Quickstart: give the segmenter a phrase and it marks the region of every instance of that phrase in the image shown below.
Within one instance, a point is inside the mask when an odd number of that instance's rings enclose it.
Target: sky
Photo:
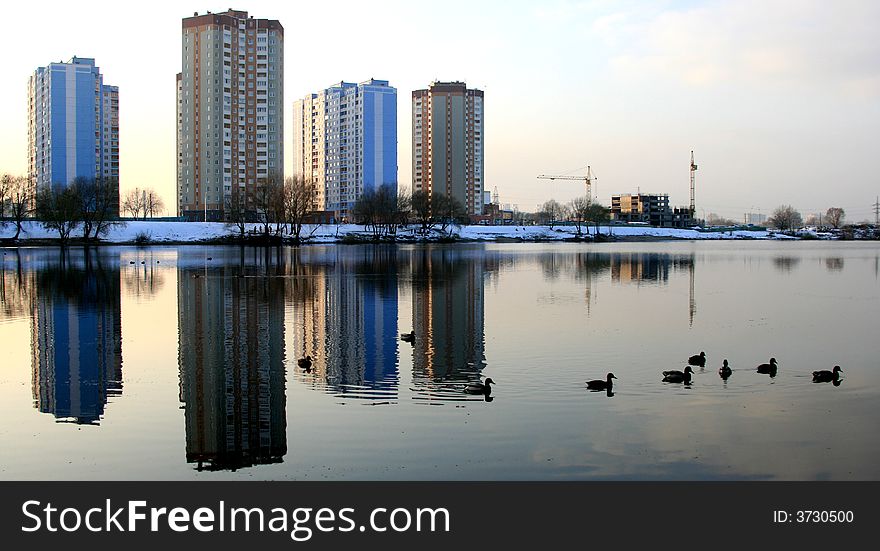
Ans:
[[[697,164],[696,205],[699,217],[714,213],[740,221],[746,212],[769,214],[780,204],[791,204],[806,216],[834,206],[845,208],[848,221],[874,220],[873,204],[880,193],[880,174],[874,166],[880,141],[880,40],[876,39],[880,2],[849,0],[629,1],[594,0],[397,2],[392,0],[316,2],[245,1],[227,4],[156,0],[148,4],[80,0],[10,3],[4,6],[4,84],[0,89],[0,172],[27,172],[27,79],[37,67],[76,56],[95,58],[107,84],[120,86],[120,179],[123,194],[134,187],[157,189],[174,215],[175,194],[175,74],[181,70],[181,18],[234,8],[259,18],[278,19],[285,28],[285,165],[288,176],[292,167],[292,104],[296,99],[340,81],[388,80],[398,91],[398,181],[403,188],[411,185],[411,90],[427,87],[433,80],[460,80],[485,92],[485,189],[498,191],[501,202],[529,212],[551,197],[563,202],[584,194],[583,182],[538,180],[538,174],[583,174],[588,164],[596,177],[594,193],[607,206],[613,193],[668,193],[672,205],[688,205],[690,150],[694,150]]]

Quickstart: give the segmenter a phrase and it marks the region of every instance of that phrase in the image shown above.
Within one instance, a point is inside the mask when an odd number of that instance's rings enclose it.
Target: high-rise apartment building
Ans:
[[[294,105],[294,174],[314,183],[316,191],[314,210],[332,212],[339,218],[346,218],[357,200],[364,192],[388,185],[397,191],[397,91],[386,81],[372,79],[358,84],[343,82],[296,101]]]
[[[28,150],[28,175],[38,191],[53,186],[67,187],[75,178],[83,178],[110,181],[118,188],[119,168],[119,108],[118,87],[104,84],[102,75],[93,58],[74,57],[67,62],[52,63],[45,67],[38,68],[29,79],[28,107],[29,117]]]
[[[182,19],[182,72],[177,75],[177,165],[178,215],[190,220],[223,220],[224,212],[233,202],[249,211],[258,210],[257,193],[270,178],[283,179],[283,26],[276,20],[256,19],[242,11],[229,10],[223,13],[200,15]]]
[[[430,194],[440,193],[458,199],[472,215],[482,215],[484,184],[484,146],[483,135],[484,95],[482,90],[468,89],[463,82],[433,82],[428,89],[412,91],[412,171],[413,191],[424,191]]]

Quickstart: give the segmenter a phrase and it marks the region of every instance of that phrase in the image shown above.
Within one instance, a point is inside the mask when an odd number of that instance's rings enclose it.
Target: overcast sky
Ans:
[[[173,212],[175,192],[175,74],[180,71],[181,18],[208,11],[245,10],[257,18],[279,19],[285,29],[285,145],[287,174],[291,168],[293,100],[342,80],[388,79],[398,90],[399,183],[408,187],[411,182],[410,92],[435,80],[462,80],[485,91],[485,189],[498,189],[501,201],[529,211],[550,197],[565,201],[583,193],[583,183],[536,180],[535,175],[573,173],[592,165],[600,200],[608,205],[611,193],[668,192],[672,204],[688,204],[690,150],[698,163],[696,201],[699,216],[713,212],[740,220],[745,211],[768,213],[781,203],[790,203],[807,215],[836,205],[846,209],[848,220],[874,219],[872,205],[880,191],[876,152],[880,151],[880,1],[745,0],[724,1],[447,1],[441,2],[350,1],[320,2],[240,1],[229,4],[153,1],[148,4],[81,0],[77,2],[17,2],[4,4],[4,82],[0,90],[0,172],[26,173],[27,79],[36,67],[77,56],[96,58],[107,83],[120,86],[121,182],[123,192],[136,186],[156,188]]]

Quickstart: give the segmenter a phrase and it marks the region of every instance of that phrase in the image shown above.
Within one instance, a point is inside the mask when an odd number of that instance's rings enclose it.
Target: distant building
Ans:
[[[268,179],[283,179],[283,52],[284,30],[279,21],[249,17],[246,11],[229,10],[223,13],[192,16],[182,20],[182,72],[177,75],[177,165],[178,215],[190,220],[223,220],[225,206],[234,200],[248,211],[256,211],[255,196]]]
[[[482,90],[468,89],[463,82],[433,82],[428,88],[412,91],[412,171],[413,191],[423,190],[430,194],[441,193],[458,199],[465,207],[469,215],[479,215],[483,214],[484,190],[484,94]]]
[[[767,216],[763,214],[750,213],[746,213],[744,216],[744,223],[747,224],[759,226],[765,226],[767,221]]]
[[[38,190],[56,186],[66,187],[77,178],[111,181],[118,191],[119,165],[119,142],[118,87],[104,84],[102,75],[93,58],[72,57],[68,62],[52,63],[45,67],[39,67],[28,80],[28,175]]]
[[[294,102],[293,130],[294,134],[294,174],[314,183],[316,188],[314,210],[328,212],[339,218],[348,218],[355,203],[365,191],[374,191],[385,184],[397,191],[397,92],[387,81],[371,79],[358,84],[342,82]]]
[[[685,207],[670,208],[668,194],[622,194],[612,196],[611,213],[613,220],[626,223],[643,223],[658,227],[666,227],[683,228],[693,226],[694,222],[691,216],[689,208]]]

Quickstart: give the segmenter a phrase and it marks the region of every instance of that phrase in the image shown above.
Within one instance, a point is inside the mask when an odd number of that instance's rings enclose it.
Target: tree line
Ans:
[[[56,232],[63,245],[67,242],[75,231],[80,230],[82,240],[95,240],[107,233],[112,226],[119,223],[120,211],[129,213],[133,218],[145,219],[160,214],[164,209],[163,201],[154,190],[136,188],[128,192],[121,204],[117,179],[113,178],[99,178],[77,177],[67,186],[57,185],[38,189],[28,177],[4,174],[0,178],[0,226],[10,223],[15,224],[15,233],[12,239],[17,240],[20,236],[24,221],[32,217],[38,219],[45,229]]]

